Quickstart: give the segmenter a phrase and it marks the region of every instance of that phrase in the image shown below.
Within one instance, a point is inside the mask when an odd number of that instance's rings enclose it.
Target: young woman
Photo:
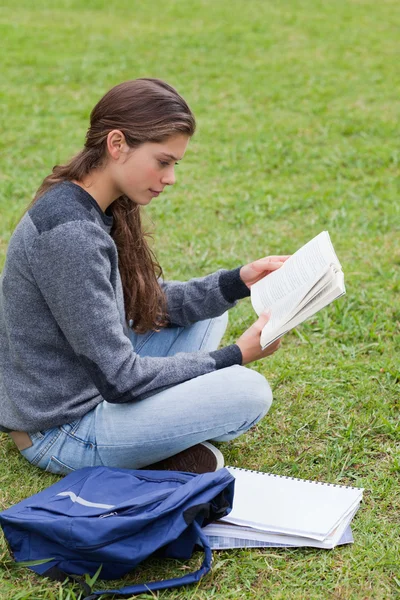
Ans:
[[[62,475],[80,467],[99,465],[127,468],[164,468],[202,472],[223,466],[223,455],[205,440],[226,441],[242,434],[265,415],[272,401],[270,388],[263,375],[242,366],[273,353],[280,343],[260,351],[260,332],[268,317],[264,314],[232,345],[217,350],[227,324],[227,311],[240,299],[249,295],[250,285],[282,265],[286,257],[268,257],[230,271],[224,270],[186,282],[163,282],[162,271],[150,249],[141,226],[141,208],[175,182],[174,164],[183,158],[196,123],[187,103],[172,87],[157,79],[138,79],[115,86],[94,106],[83,150],[65,165],[58,166],[46,177],[10,241],[0,289],[0,430],[8,432],[26,459],[41,468]]]

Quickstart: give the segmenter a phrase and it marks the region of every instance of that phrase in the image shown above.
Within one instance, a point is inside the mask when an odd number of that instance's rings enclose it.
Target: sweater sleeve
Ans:
[[[242,363],[241,351],[236,344],[210,353],[206,352],[182,353],[169,357],[141,357],[134,352],[132,345],[124,330],[124,311],[119,310],[117,298],[119,275],[117,269],[117,252],[113,239],[96,224],[83,221],[64,224],[41,234],[32,248],[30,263],[35,279],[58,326],[104,399],[112,403],[119,403],[133,401],[152,394],[164,388],[218,369]]]
[[[250,291],[240,278],[240,267],[233,270],[220,270],[205,277],[195,278],[185,282],[176,281],[162,282],[161,286],[166,296],[168,313],[171,324],[181,326],[186,326],[198,321],[219,316],[236,304],[237,300],[249,296]]]

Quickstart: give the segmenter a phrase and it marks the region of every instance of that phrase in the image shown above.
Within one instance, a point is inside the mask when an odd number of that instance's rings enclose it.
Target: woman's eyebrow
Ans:
[[[182,160],[178,158],[173,155],[166,153],[162,152],[161,154],[164,156],[176,161]]]

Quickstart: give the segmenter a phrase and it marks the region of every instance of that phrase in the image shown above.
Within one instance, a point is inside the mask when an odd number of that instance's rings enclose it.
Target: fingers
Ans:
[[[272,354],[278,350],[280,348],[281,344],[281,338],[280,338],[268,346],[264,349],[264,355],[267,356]]]
[[[270,257],[265,257],[256,261],[251,264],[252,268],[259,272],[266,271],[271,271],[279,269],[290,256],[268,256]]]
[[[284,262],[292,255],[270,255],[272,256],[264,257],[275,261]]]
[[[257,320],[255,321],[254,326],[256,326],[257,330],[262,331],[263,328],[270,319],[271,315],[271,310],[267,310],[262,312]]]

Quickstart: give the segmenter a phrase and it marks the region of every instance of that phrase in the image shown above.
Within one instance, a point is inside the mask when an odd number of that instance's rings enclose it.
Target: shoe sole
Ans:
[[[192,448],[189,448],[171,457],[143,468],[151,470],[169,470],[189,472],[200,474],[217,471],[224,466],[224,458],[221,452],[213,445],[207,442],[204,442]]]

